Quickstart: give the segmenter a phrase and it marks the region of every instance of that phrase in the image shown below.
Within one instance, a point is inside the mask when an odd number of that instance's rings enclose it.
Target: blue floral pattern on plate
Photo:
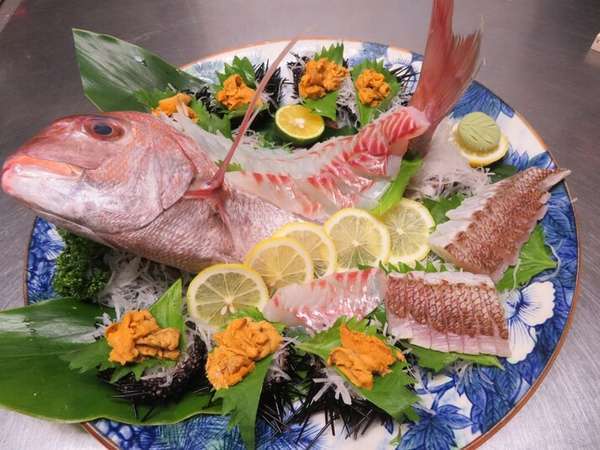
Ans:
[[[510,359],[502,359],[503,369],[482,367],[459,363],[437,374],[419,368],[416,390],[420,398],[417,411],[421,421],[402,425],[401,430],[392,421],[370,432],[359,441],[344,441],[325,433],[319,436],[320,423],[309,423],[301,437],[298,425],[277,437],[265,423],[259,422],[257,426],[258,448],[290,449],[311,447],[315,449],[345,447],[384,448],[399,431],[403,433],[398,449],[447,449],[466,446],[490,430],[519,404],[547,367],[563,333],[570,313],[577,279],[578,259],[578,245],[573,207],[563,183],[552,189],[547,212],[541,223],[547,242],[560,262],[558,268],[538,275],[525,287],[513,293],[505,303],[514,353]],[[227,429],[227,417],[199,416],[175,425],[163,426],[132,426],[105,420],[96,420],[91,424],[101,435],[123,449],[209,448],[238,449],[243,447],[238,431]],[[504,162],[515,166],[520,170],[530,167],[554,167],[553,161],[541,143],[535,139],[531,140],[532,132],[514,110],[481,84],[474,81],[451,113],[458,118],[472,111],[483,111],[497,120],[511,141],[511,149]],[[27,293],[30,303],[53,296],[51,283],[55,268],[55,259],[64,246],[54,226],[39,218],[34,223],[27,265]],[[344,48],[351,66],[367,58],[383,58],[387,66],[410,64],[419,73],[422,56],[379,44],[348,42]],[[236,55],[247,56],[254,61],[270,59],[282,47],[282,43],[272,43],[223,54],[189,66],[185,69],[207,79],[214,78],[214,70]],[[330,41],[301,41],[298,46],[315,50]],[[527,145],[521,142],[527,136]]]

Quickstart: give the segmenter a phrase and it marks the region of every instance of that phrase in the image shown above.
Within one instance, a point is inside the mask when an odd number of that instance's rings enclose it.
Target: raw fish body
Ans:
[[[499,281],[507,267],[517,263],[520,249],[527,240],[538,220],[545,215],[547,208],[546,203],[549,197],[548,190],[567,176],[570,172],[566,170],[530,168],[497,183],[485,187],[476,195],[467,199],[457,208],[446,213],[449,221],[439,225],[429,240],[432,249],[444,259],[469,272],[489,275],[493,281]]]
[[[497,292],[491,279],[483,275],[476,275],[464,272],[449,272],[435,273],[411,272],[406,274],[393,274],[389,276],[385,298],[385,305],[390,332],[397,338],[408,339],[415,345],[444,352],[450,351],[471,354],[492,354],[502,356],[510,356],[509,337],[504,310],[498,298]]]
[[[361,320],[381,303],[385,291],[386,279],[384,273],[378,269],[368,269],[336,273],[307,284],[295,284],[286,286],[278,290],[269,302],[263,312],[267,320],[283,322],[290,326],[302,326],[317,332],[330,327],[340,316],[353,317]]]

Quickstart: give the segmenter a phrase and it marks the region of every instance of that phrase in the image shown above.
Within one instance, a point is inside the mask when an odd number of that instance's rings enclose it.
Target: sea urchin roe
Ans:
[[[238,353],[227,347],[219,346],[208,355],[206,366],[207,378],[215,389],[220,389],[227,388],[238,383],[255,368],[255,362],[244,354]]]
[[[372,69],[364,69],[356,80],[355,85],[360,100],[362,104],[372,107],[376,107],[390,94],[390,85],[386,82],[383,74]]]
[[[373,386],[373,378],[374,374],[385,375],[390,372],[389,366],[396,362],[396,357],[401,360],[405,357],[400,353],[395,356],[385,343],[379,339],[373,336],[369,336],[364,333],[351,331],[345,324],[340,327],[340,335],[342,346],[336,348],[332,350],[327,361],[328,364],[337,366],[344,375],[354,384],[359,387],[365,388],[370,390]]]
[[[188,106],[193,98],[189,95],[184,93],[178,93],[170,97],[159,100],[157,107],[152,110],[152,113],[157,116],[163,113],[170,117],[178,110],[178,104],[182,107],[186,113],[187,117],[193,120],[197,119],[196,113]]]
[[[216,95],[217,100],[229,110],[234,110],[250,103],[256,91],[247,86],[239,74],[233,74],[223,81],[223,87]]]
[[[105,336],[109,345],[112,349],[109,356],[109,361],[123,364],[140,361],[146,357],[154,357],[165,359],[175,360],[179,358],[179,353],[178,349],[180,336],[179,330],[172,328],[160,328],[152,314],[146,310],[127,312],[120,322],[113,324],[105,330]]]
[[[305,70],[299,84],[299,92],[302,98],[317,99],[323,97],[328,93],[339,89],[344,79],[348,74],[348,69],[326,58],[321,58],[317,60],[311,60],[306,63]]]
[[[242,318],[231,321],[226,329],[214,335],[214,340],[218,344],[215,350],[209,354],[206,366],[207,377],[215,389],[227,388],[239,382],[254,369],[254,361],[262,359],[277,350],[282,341],[282,337],[272,325],[265,321],[256,322],[248,318]]]

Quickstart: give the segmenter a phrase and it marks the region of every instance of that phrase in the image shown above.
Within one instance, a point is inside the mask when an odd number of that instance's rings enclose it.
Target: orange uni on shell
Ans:
[[[234,110],[250,103],[256,91],[247,86],[239,74],[233,74],[226,79],[223,83],[223,87],[216,95],[217,100],[229,110]]]
[[[212,385],[217,389],[227,388],[238,383],[255,368],[254,361],[262,359],[277,350],[282,341],[282,337],[272,325],[265,321],[256,322],[248,318],[241,318],[231,321],[226,329],[219,333],[215,334],[213,338],[218,345],[214,351],[209,354],[206,365],[207,376]]]
[[[395,362],[396,358],[387,345],[382,341],[374,336],[369,336],[364,333],[351,331],[345,324],[340,327],[340,334],[342,346],[336,348],[332,350],[327,361],[328,364],[337,366],[348,378],[354,385],[371,390],[373,386],[373,375],[378,374],[383,376],[390,372],[389,366]],[[400,353],[396,355],[398,359],[403,360],[404,356]]]
[[[299,84],[299,92],[302,98],[317,99],[323,97],[328,93],[339,89],[344,79],[348,74],[348,69],[326,58],[321,58],[317,60],[311,60],[306,63],[305,70]]]
[[[112,349],[108,361],[117,362],[123,365],[129,362],[136,362],[141,360],[145,357],[155,357],[174,360],[180,358],[178,349],[180,336],[179,330],[172,328],[161,329],[152,315],[147,309],[140,311],[131,311],[126,313],[120,322],[113,324],[105,330],[105,336],[109,345]]]
[[[193,120],[197,119],[196,113],[188,106],[193,98],[189,95],[184,93],[179,93],[167,98],[159,100],[157,107],[152,110],[153,114],[158,116],[161,112],[168,116],[172,116],[177,110],[178,105],[181,105],[185,110],[188,117]]]
[[[383,74],[372,69],[364,69],[356,80],[355,84],[361,103],[372,107],[376,107],[390,94],[390,85],[386,82]]]

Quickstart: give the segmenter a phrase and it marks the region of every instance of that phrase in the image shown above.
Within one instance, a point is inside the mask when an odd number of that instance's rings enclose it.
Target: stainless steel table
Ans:
[[[560,165],[574,170],[568,183],[575,198],[583,258],[577,311],[565,345],[541,387],[517,416],[483,446],[488,449],[575,449],[600,447],[600,393],[598,353],[600,349],[600,259],[600,104],[600,53],[587,51],[600,28],[600,0],[529,0],[457,0],[456,17],[457,29],[467,31],[478,25],[483,17],[485,64],[477,77],[524,115],[545,139]],[[339,37],[388,43],[418,51],[424,50],[430,2],[368,0],[239,1],[77,0],[5,0],[0,7],[0,160],[51,120],[60,116],[94,111],[82,94],[72,46],[70,27],[80,27],[116,35],[154,51],[173,63],[182,64],[219,51],[266,40],[288,38],[298,34]],[[22,305],[24,256],[34,214],[0,194],[0,309]],[[3,411],[0,415],[0,447],[8,449],[77,449],[100,448],[98,443],[76,425],[54,424]]]

